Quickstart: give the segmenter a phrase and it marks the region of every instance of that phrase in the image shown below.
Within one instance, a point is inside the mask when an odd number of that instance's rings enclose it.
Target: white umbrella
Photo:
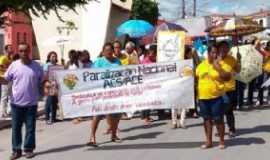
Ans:
[[[52,46],[56,45],[59,46],[61,54],[61,58],[62,60],[64,56],[65,44],[67,44],[71,43],[74,39],[70,36],[63,36],[59,35],[61,36],[54,36],[46,40],[41,44],[44,46]]]
[[[49,46],[58,45],[58,46],[67,44],[73,41],[73,38],[70,36],[55,36],[51,37],[43,42],[42,44],[45,46]]]

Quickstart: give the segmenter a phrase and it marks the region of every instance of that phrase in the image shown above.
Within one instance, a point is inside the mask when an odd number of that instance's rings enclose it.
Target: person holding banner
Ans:
[[[225,149],[224,136],[225,132],[224,119],[223,96],[225,92],[224,87],[224,82],[230,80],[230,76],[225,72],[224,67],[220,64],[221,58],[218,58],[218,51],[216,46],[210,46],[208,49],[208,58],[201,63],[199,65],[196,70],[196,76],[198,80],[198,97],[199,101],[200,113],[204,120],[204,127],[206,138],[206,143],[200,147],[203,149],[207,149],[213,146],[212,140],[213,120],[216,125],[218,132],[220,136],[219,143],[219,149]]]
[[[147,64],[156,63],[157,51],[157,46],[155,45],[151,45],[149,48],[148,52],[144,57],[144,58],[141,63],[142,64]],[[141,119],[144,120],[145,125],[149,125],[154,121],[150,116],[150,114],[151,110],[145,110],[141,111]]]
[[[112,43],[106,43],[103,47],[102,57],[99,58],[94,62],[93,67],[96,68],[108,68],[117,67],[121,65],[121,64],[120,60],[113,55],[113,47]],[[120,117],[121,119],[121,114],[109,114],[111,115],[106,115],[107,121],[111,127],[111,141],[115,142],[120,140],[117,135],[117,131],[119,122]],[[94,116],[91,123],[91,133],[90,140],[87,144],[88,146],[92,146],[97,147],[96,140],[96,132],[98,128],[99,123],[102,118],[102,116]]]
[[[229,74],[230,80],[225,82],[225,93],[226,91],[225,100],[225,106],[226,108],[225,113],[229,130],[229,136],[231,137],[235,137],[236,135],[235,123],[234,110],[236,108],[237,104],[237,97],[236,86],[235,75],[240,72],[241,68],[240,63],[240,58],[237,59],[237,60],[232,56],[228,53],[230,53],[230,49],[229,44],[225,41],[221,41],[223,42],[218,43],[218,51],[222,59],[220,63],[223,67],[224,66],[225,71]],[[226,98],[228,98],[228,101],[226,101]]]
[[[52,51],[51,53],[50,51],[47,57],[46,63],[43,67],[44,72],[46,76],[45,75],[44,89],[44,93],[47,97],[46,96],[45,109],[45,114],[46,124],[49,125],[54,124],[52,123],[56,122],[56,118],[58,105],[58,98],[57,94],[58,92],[57,85],[55,80],[51,80],[49,76],[49,67],[54,66],[56,66],[58,61],[56,52]]]

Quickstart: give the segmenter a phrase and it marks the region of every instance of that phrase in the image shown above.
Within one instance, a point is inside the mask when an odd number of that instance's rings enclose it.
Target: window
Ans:
[[[23,34],[23,42],[26,43],[27,41],[27,35],[25,31]]]
[[[20,42],[20,32],[17,32],[16,39],[18,45]]]
[[[261,20],[263,19],[259,20],[259,25],[263,26],[263,20]]]

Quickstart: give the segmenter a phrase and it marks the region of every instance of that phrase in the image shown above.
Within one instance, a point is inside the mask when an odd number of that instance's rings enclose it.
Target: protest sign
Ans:
[[[263,58],[261,54],[251,45],[245,45],[243,46],[239,46],[239,50],[241,57],[241,69],[240,73],[236,76],[236,79],[242,82],[247,83],[248,83],[261,74],[262,74],[262,70]],[[234,47],[231,49],[233,57],[237,58],[237,47]]]
[[[64,71],[57,71],[56,75],[60,90],[60,99],[63,109],[64,118],[69,118],[116,113],[131,112],[148,109],[161,109],[175,107],[180,107],[185,108],[194,107],[194,94],[193,65],[191,60],[186,60],[184,61],[147,64],[142,65],[122,66],[117,68],[97,69],[84,69]]]
[[[59,70],[64,70],[64,66],[62,65],[52,65],[48,66],[48,79],[51,80],[55,80],[55,72]]]
[[[184,59],[184,54],[185,36],[185,32],[183,31],[160,31],[158,34],[158,43],[157,60],[158,62],[162,62],[177,61],[183,59]]]

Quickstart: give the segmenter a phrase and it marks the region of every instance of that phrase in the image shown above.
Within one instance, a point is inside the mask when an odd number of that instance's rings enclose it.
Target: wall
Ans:
[[[58,36],[60,36],[58,32],[57,27],[61,26],[65,26],[65,24],[59,20],[55,14],[55,13],[51,12],[50,16],[48,16],[46,20],[44,17],[36,17],[32,16],[32,22],[34,30],[36,40],[37,44],[37,49],[39,52],[40,58],[42,62],[45,62],[47,55],[48,52],[52,51],[56,51],[58,54],[59,60],[61,57],[60,48],[57,44],[53,45],[48,45],[44,43],[53,37]],[[81,43],[80,37],[82,36],[82,31],[80,26],[79,25],[81,22],[80,16],[70,11],[68,12],[63,12],[65,11],[59,13],[63,16],[64,14],[63,19],[72,21],[78,26],[78,30],[70,32],[72,33],[69,35],[73,37],[73,42],[65,45],[65,52],[63,56],[66,60],[68,50],[73,49],[79,49],[81,45],[82,41]],[[78,14],[80,14],[80,10],[79,9]]]
[[[100,52],[105,41],[108,22],[110,11],[111,5],[111,1],[93,1],[88,4],[82,7],[76,7],[77,14],[72,11],[65,11],[67,12],[61,11],[60,14],[63,19],[73,21],[78,28],[78,30],[72,31],[70,35],[72,38],[72,42],[65,45],[65,49],[64,58],[67,60],[69,50],[72,49],[80,50],[85,49],[89,50],[90,54],[93,59],[98,56]],[[38,48],[40,55],[42,61],[45,61],[48,52],[54,50],[58,52],[60,58],[60,50],[59,46],[55,45],[48,46],[44,45],[44,42],[51,37],[58,36],[59,34],[57,30],[57,26],[63,26],[63,22],[59,21],[59,20],[53,12],[45,19],[43,17],[39,18],[33,18],[33,24],[37,42]]]
[[[93,1],[89,3],[89,4],[85,6],[86,10],[84,9],[82,13],[82,24],[81,24],[83,32],[82,39],[82,48],[85,49],[89,50],[91,55],[92,59],[94,59],[99,55],[106,40],[107,32],[107,28],[109,24],[109,20],[112,2],[111,4],[111,0],[107,0],[105,1],[99,1],[97,2]]]
[[[115,5],[112,5],[112,8],[110,14],[110,19],[109,24],[107,30],[107,34],[108,32],[106,39],[106,41],[111,41],[115,39],[115,33],[117,28],[124,22],[129,19],[130,15],[130,12],[127,10],[122,9],[119,7]]]
[[[11,44],[13,49],[15,53],[18,53],[18,44],[22,42],[28,43],[30,46],[30,55],[32,58],[32,54],[33,48],[32,46],[33,42],[33,30],[32,28],[30,19],[25,15],[21,13],[17,12],[18,13],[12,12],[6,12],[4,15],[7,17],[5,23],[6,24],[4,28],[5,35],[4,42],[6,44]]]

